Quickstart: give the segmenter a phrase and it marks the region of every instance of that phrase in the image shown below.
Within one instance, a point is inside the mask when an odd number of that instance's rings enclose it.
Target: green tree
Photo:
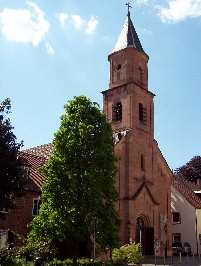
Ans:
[[[111,124],[107,122],[105,114],[101,112],[97,103],[92,102],[84,96],[79,96],[70,101],[64,106],[66,112],[61,118],[61,124],[59,130],[55,133],[55,137],[53,141],[53,153],[46,164],[41,171],[47,179],[42,189],[42,202],[39,215],[33,221],[31,225],[32,229],[30,235],[30,239],[44,241],[55,240],[66,241],[70,243],[74,246],[73,260],[77,260],[79,245],[93,234],[93,229],[94,221],[96,221],[96,241],[100,248],[115,247],[118,245],[118,233],[120,222],[118,215],[114,207],[114,203],[118,198],[118,194],[115,188],[115,178],[116,170],[115,163],[116,159],[113,154],[113,145]]]
[[[180,176],[187,180],[192,182],[196,182],[197,180],[201,180],[201,156],[194,156],[191,160],[184,165],[176,169],[175,174]]]
[[[24,174],[24,168],[23,168],[25,161],[21,158],[19,158],[19,150],[23,145],[21,141],[21,143],[17,143],[16,137],[13,132],[13,128],[10,121],[8,117],[11,111],[11,104],[10,99],[6,98],[4,101],[0,102],[0,212],[4,209],[10,209],[14,208],[15,204],[15,197],[19,197],[23,195],[26,181],[26,178]]]

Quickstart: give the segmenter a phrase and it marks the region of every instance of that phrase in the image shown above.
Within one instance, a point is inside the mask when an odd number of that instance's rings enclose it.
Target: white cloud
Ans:
[[[87,22],[87,26],[86,33],[89,34],[93,34],[95,31],[98,24],[98,21],[95,17],[91,16],[91,19]]]
[[[53,55],[55,52],[51,45],[49,44],[51,43],[46,43],[45,48],[46,48],[46,52],[49,54]]]
[[[152,35],[152,31],[149,29],[144,29],[146,28],[140,30],[142,31],[142,32],[147,35]]]
[[[81,29],[85,23],[85,20],[81,20],[83,19],[78,15],[71,15],[71,16],[73,23],[74,27],[78,29]]]
[[[10,41],[22,42],[27,43],[31,42],[34,46],[38,46],[44,37],[45,33],[49,31],[50,24],[48,22],[45,18],[45,14],[35,3],[31,2],[27,2],[27,5],[32,8],[32,10],[24,9],[14,9],[4,8],[3,12],[0,15],[0,23],[2,32],[6,39]]]
[[[169,0],[168,4],[169,6],[168,7],[156,6],[156,7],[159,11],[158,15],[159,15],[163,23],[174,23],[179,22],[186,19],[187,18],[189,18],[201,16],[201,0]]]
[[[69,18],[69,15],[65,13],[60,13],[58,16],[60,22],[63,27],[65,25],[65,21]]]
[[[83,30],[86,34],[91,34],[95,33],[96,28],[98,24],[98,19],[92,15],[90,16],[92,17],[88,20],[83,19],[80,15],[71,15],[64,13],[59,13],[59,14],[55,16],[58,18],[62,26],[64,26],[66,22],[66,20],[70,18],[71,19],[67,21],[70,21],[74,27],[75,28],[79,30]]]
[[[149,1],[147,0],[137,0],[137,3],[140,4],[145,4]]]

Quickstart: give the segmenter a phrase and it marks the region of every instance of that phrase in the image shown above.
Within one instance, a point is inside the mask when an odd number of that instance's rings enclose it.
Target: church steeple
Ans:
[[[148,66],[147,66],[149,58],[147,54],[144,51],[130,17],[130,12],[129,8],[131,7],[128,2],[128,11],[127,18],[115,47],[111,54],[109,55],[108,59],[110,63],[110,89],[130,83],[134,83],[144,89],[148,90]]]
[[[130,17],[130,12],[129,8],[131,7],[129,3],[129,2],[125,5],[128,5],[128,12],[127,17],[121,32],[117,42],[113,51],[111,52],[113,53],[128,47],[132,47],[135,48],[141,52],[145,53],[141,44],[138,36],[134,26]]]

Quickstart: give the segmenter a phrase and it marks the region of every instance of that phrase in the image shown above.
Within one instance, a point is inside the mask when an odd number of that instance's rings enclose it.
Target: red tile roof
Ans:
[[[43,176],[39,171],[39,167],[40,167],[46,163],[47,159],[41,156],[37,156],[33,154],[29,154],[23,151],[22,150],[19,154],[19,156],[24,158],[26,160],[30,170],[29,173],[29,179],[27,183],[26,187],[28,190],[32,190],[40,192],[41,191],[41,187],[44,182],[44,178]]]
[[[49,144],[46,144],[39,146],[27,149],[22,152],[24,152],[29,154],[33,154],[39,156],[41,156],[47,159],[49,158],[49,157],[52,153],[53,147],[52,143],[47,143]]]
[[[190,204],[196,208],[201,209],[201,200],[191,188],[186,184],[185,180],[181,180],[184,179],[180,177],[176,177],[172,182],[173,186],[183,195]]]
[[[20,152],[20,156],[22,156],[27,161],[30,168],[29,178],[30,178],[27,184],[27,188],[28,190],[32,190],[40,192],[41,191],[41,187],[44,182],[44,178],[40,172],[39,173],[39,168],[46,163],[47,159],[49,158],[52,153],[53,147],[52,143],[48,143],[50,144],[46,144],[39,146],[27,149]]]

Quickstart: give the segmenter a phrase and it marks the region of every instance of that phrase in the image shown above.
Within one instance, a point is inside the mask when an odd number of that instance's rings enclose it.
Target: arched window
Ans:
[[[143,107],[142,103],[139,103],[139,121],[144,123],[145,125],[147,121],[147,109]]]
[[[115,106],[113,108],[113,116],[112,120],[115,122],[118,122],[122,120],[122,104],[121,102],[117,102]]]

